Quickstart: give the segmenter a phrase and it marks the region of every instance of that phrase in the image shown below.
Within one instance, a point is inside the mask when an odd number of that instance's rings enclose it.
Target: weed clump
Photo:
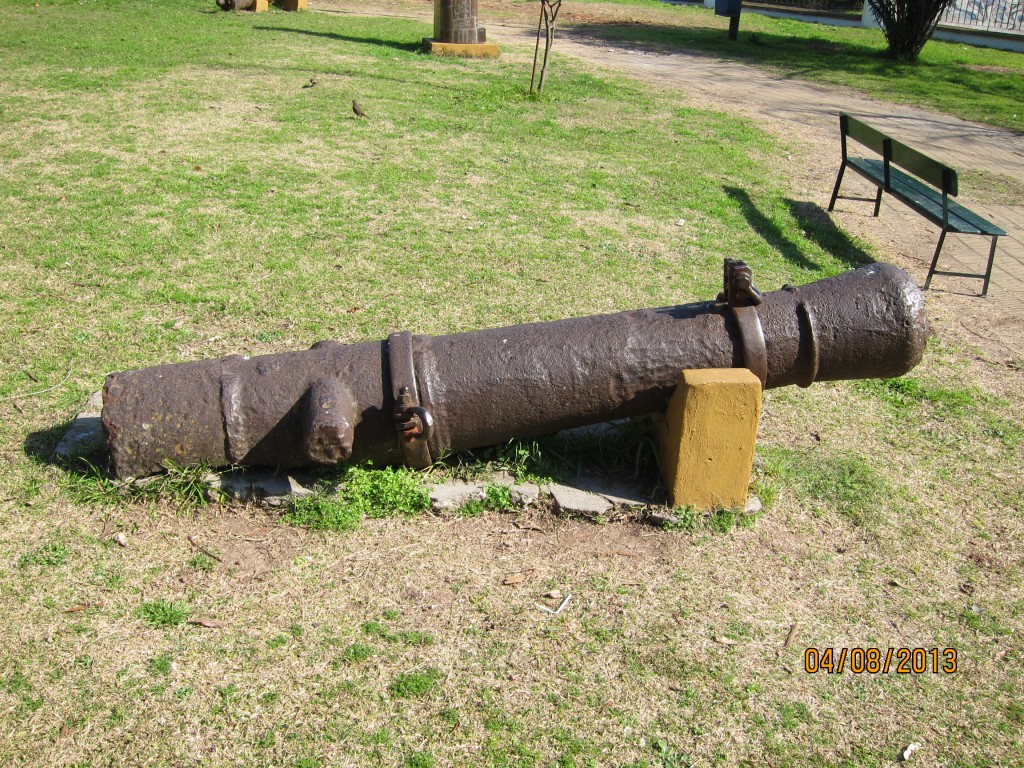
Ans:
[[[393,631],[385,625],[378,621],[368,621],[363,624],[361,628],[364,634],[377,638],[388,643],[399,643],[412,646],[429,646],[434,644],[434,636],[428,632],[417,630]]]
[[[295,498],[281,516],[281,520],[289,524],[315,531],[327,530],[338,532],[357,530],[361,525],[362,515],[358,509],[347,504],[337,496],[317,495]]]
[[[457,515],[464,517],[477,517],[489,511],[494,512],[499,512],[511,510],[515,508],[512,497],[511,489],[509,487],[495,484],[488,484],[484,489],[484,499],[474,499],[464,504],[456,511]]]
[[[164,462],[166,473],[142,479],[115,480],[98,468],[83,459],[87,469],[82,472],[70,472],[64,476],[63,484],[74,500],[80,503],[93,505],[128,504],[140,502],[170,501],[180,514],[191,514],[208,505],[211,501],[223,499],[223,493],[209,484],[211,469],[208,465],[190,466],[181,466],[169,460]]]
[[[408,754],[405,758],[404,762],[405,768],[433,768],[436,764],[435,760],[431,754],[427,752],[416,752]]]
[[[424,671],[400,674],[389,687],[389,691],[395,698],[419,698],[425,696],[431,692],[442,675],[439,670],[431,668]]]
[[[364,643],[353,643],[346,647],[339,657],[340,661],[346,664],[353,664],[362,662],[373,656],[373,649]]]
[[[429,507],[429,496],[418,475],[409,469],[388,467],[381,469],[350,467],[345,470],[336,493],[320,493],[292,500],[281,517],[282,521],[312,530],[349,531],[358,529],[364,518],[384,518],[398,515],[411,517],[423,512]]]
[[[399,515],[410,517],[425,511],[429,506],[429,495],[415,472],[405,468],[364,469],[356,467],[348,469],[345,485],[339,495],[368,518],[383,518]]]
[[[24,553],[17,559],[17,568],[25,568],[31,565],[37,565],[47,567],[62,565],[71,554],[64,544],[59,542],[51,542]]]
[[[216,566],[216,562],[214,558],[204,553],[200,553],[187,560],[186,566],[200,572],[209,573],[215,570]]]
[[[932,386],[910,377],[866,380],[858,382],[854,385],[862,391],[877,397],[898,411],[902,411],[926,403],[931,404],[937,412],[952,415],[959,415],[969,408],[979,404],[984,396],[976,389],[954,389]]]
[[[672,510],[672,515],[675,519],[662,525],[666,530],[693,533],[710,531],[722,534],[727,533],[735,528],[742,528],[751,527],[759,517],[759,512],[748,512],[739,508],[713,510],[709,512],[698,510],[691,507],[681,507]]]
[[[137,615],[150,626],[156,628],[163,628],[180,625],[186,621],[189,615],[189,608],[184,602],[174,601],[169,601],[165,599],[143,602],[137,610]]]

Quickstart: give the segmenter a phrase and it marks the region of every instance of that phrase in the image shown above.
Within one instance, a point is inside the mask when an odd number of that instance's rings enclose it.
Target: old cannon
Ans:
[[[927,328],[922,295],[908,274],[891,265],[875,264],[807,285],[762,294],[752,285],[750,269],[740,261],[726,260],[723,293],[714,301],[439,336],[395,332],[386,340],[347,345],[323,340],[308,350],[249,358],[237,356],[115,373],[106,378],[102,419],[117,476],[138,477],[161,471],[169,461],[179,465],[261,465],[281,468],[366,460],[423,467],[447,453],[552,433],[562,429],[664,411],[682,369],[747,367],[769,388],[820,381],[898,376],[912,369],[922,358]]]
[[[232,10],[247,10],[254,9],[257,4],[257,0],[216,0],[216,3],[221,10],[229,11]]]

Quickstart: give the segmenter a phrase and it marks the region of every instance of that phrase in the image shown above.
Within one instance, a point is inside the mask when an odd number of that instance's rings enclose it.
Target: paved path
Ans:
[[[962,172],[971,169],[1007,176],[1024,186],[1024,136],[916,108],[875,100],[849,90],[776,75],[742,64],[685,52],[656,53],[589,36],[583,31],[564,28],[556,39],[555,52],[584,59],[645,81],[679,89],[701,106],[767,118],[777,134],[792,134],[815,145],[813,189],[796,190],[826,208],[839,161],[837,113],[847,112],[861,117]],[[835,214],[841,225],[868,239],[897,249],[908,258],[893,258],[923,282],[938,238],[938,229],[887,196],[879,220],[871,220],[871,204],[840,199]],[[1005,200],[1003,205],[977,203],[963,183],[959,200],[1004,228],[1010,235],[1000,238],[988,300],[976,299],[1005,321],[1024,323],[1024,200]],[[984,271],[989,240],[975,236],[950,236],[944,246],[940,268],[972,272]],[[489,40],[533,47],[536,27],[491,23],[485,18]],[[937,276],[933,282],[931,294],[957,296],[957,302],[980,293],[981,281]],[[398,15],[431,21],[430,9],[360,9],[333,7],[328,0],[313,0],[316,8],[363,14]],[[854,174],[847,174],[843,192],[873,194],[873,189]]]

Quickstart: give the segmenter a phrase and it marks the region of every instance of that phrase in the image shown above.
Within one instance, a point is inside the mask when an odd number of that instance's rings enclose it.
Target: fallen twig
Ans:
[[[787,637],[782,647],[784,649],[788,649],[795,638],[800,625],[799,622],[794,622],[791,627]]]
[[[210,557],[218,562],[223,563],[223,559],[217,555],[200,545],[192,535],[188,535],[187,538],[188,542],[200,552]]]
[[[69,368],[68,372],[62,380],[56,385],[43,389],[27,393],[0,398],[0,402],[6,402],[22,398],[35,396],[57,389],[67,382],[71,374],[71,369]]]

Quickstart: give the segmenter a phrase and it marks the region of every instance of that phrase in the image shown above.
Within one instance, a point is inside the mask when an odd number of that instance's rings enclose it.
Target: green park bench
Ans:
[[[877,186],[874,215],[878,217],[883,193],[887,192],[941,228],[941,232],[924,287],[927,291],[934,275],[942,275],[985,279],[981,296],[987,296],[998,236],[1007,235],[1005,231],[950,198],[958,195],[958,178],[955,170],[884,134],[872,127],[846,114],[840,114],[842,161],[828,209],[833,211],[846,168],[850,168]],[[991,245],[985,274],[943,271],[936,268],[946,235],[950,232],[960,234],[976,234],[991,237]],[[848,136],[879,155],[881,159],[848,156],[847,140]]]

